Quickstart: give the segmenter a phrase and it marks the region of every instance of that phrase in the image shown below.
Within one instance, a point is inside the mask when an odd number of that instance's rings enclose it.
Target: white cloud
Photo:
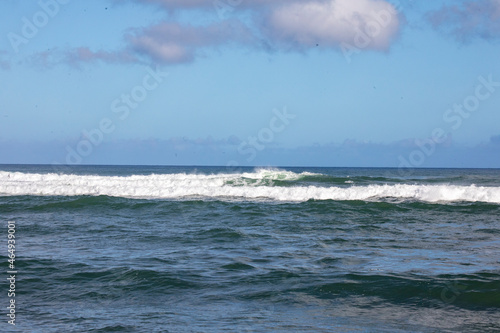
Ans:
[[[184,46],[174,42],[165,42],[150,36],[145,35],[131,38],[132,47],[137,51],[148,56],[157,61],[165,63],[179,63],[193,60],[193,54]]]
[[[192,61],[200,50],[206,48],[219,46],[233,42],[246,44],[250,43],[253,38],[249,30],[242,24],[238,21],[226,21],[216,23],[206,26],[200,26],[184,25],[174,22],[165,22],[151,26],[145,29],[135,30],[126,37],[132,50],[157,62],[168,64]]]
[[[153,62],[159,64],[174,64],[192,62],[206,50],[233,44],[249,48],[262,49],[263,44],[268,49],[294,51],[304,51],[317,46],[328,49],[344,49],[346,43],[358,49],[388,50],[400,31],[400,15],[395,7],[386,0],[224,0],[224,3],[232,6],[233,10],[244,10],[244,15],[235,14],[231,19],[217,20],[217,11],[212,0],[128,0],[144,4],[156,4],[167,11],[200,9],[213,14],[214,22],[203,25],[196,25],[181,23],[175,20],[176,15],[169,16],[168,20],[143,28],[129,29],[124,36],[125,44],[123,50],[111,51],[90,51],[87,47],[75,48],[68,59],[74,62],[89,62],[97,60],[107,62]]]
[[[325,47],[337,47],[343,43],[356,44],[357,37],[363,34],[368,37],[367,45],[363,47],[381,50],[387,49],[399,31],[400,21],[396,8],[388,2],[380,0],[330,0],[328,1],[314,1],[296,2],[278,7],[272,11],[265,23],[265,30],[274,41],[297,48],[306,48],[318,45]]]

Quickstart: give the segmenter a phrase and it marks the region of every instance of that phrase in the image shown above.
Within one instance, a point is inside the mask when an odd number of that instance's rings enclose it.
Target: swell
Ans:
[[[148,261],[140,267],[117,266],[109,268],[100,268],[79,263],[71,264],[49,259],[24,259],[19,261],[19,269],[23,271],[22,279],[24,287],[19,291],[21,295],[28,295],[48,300],[55,299],[63,294],[70,299],[118,299],[134,294],[157,295],[183,292],[189,290],[204,294],[212,294],[216,289],[221,293],[243,299],[256,299],[269,300],[278,299],[284,294],[298,294],[309,295],[319,299],[339,299],[359,296],[372,297],[394,304],[401,304],[425,306],[452,306],[472,310],[491,310],[498,311],[500,307],[500,274],[493,272],[481,272],[470,274],[427,276],[406,274],[383,274],[337,273],[298,271],[292,268],[269,268],[265,271],[256,268],[250,263],[240,263],[226,264],[218,268],[218,272],[209,272],[193,268],[180,270],[166,264],[159,266],[157,261],[154,269],[148,267]],[[0,260],[6,261],[6,257],[1,255]]]
[[[109,268],[101,268],[79,263],[69,263],[48,259],[32,259],[20,258],[17,265],[19,270],[23,272],[22,276],[23,288],[19,290],[20,295],[31,295],[35,294],[41,297],[53,299],[63,294],[69,298],[78,299],[88,297],[120,297],[120,293],[132,291],[146,293],[168,292],[174,290],[192,289],[196,290],[205,288],[206,284],[201,276],[195,273],[167,270],[156,270],[144,267],[131,267],[117,266]],[[64,292],[53,293],[56,289]],[[7,261],[6,257],[0,257],[1,259]]]
[[[499,275],[487,272],[468,275],[443,275],[435,277],[384,275],[372,275],[348,274],[344,276],[344,281],[336,283],[327,283],[313,289],[316,294],[325,296],[345,293],[345,292],[379,297],[394,302],[420,303],[424,301],[431,303],[439,302],[472,308],[500,308],[500,293],[498,287],[500,287]]]

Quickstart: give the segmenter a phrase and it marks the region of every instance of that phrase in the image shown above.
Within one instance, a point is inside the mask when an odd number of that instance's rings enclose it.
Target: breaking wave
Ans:
[[[253,172],[242,173],[200,174],[184,174],[186,173],[117,176],[28,173],[0,171],[0,196],[98,196],[102,195],[116,197],[156,199],[182,199],[255,200],[263,200],[297,202],[312,200],[354,200],[379,201],[388,199],[425,201],[426,202],[477,202],[500,203],[500,187],[491,187],[471,185],[425,184],[396,183],[394,179],[376,179],[372,182],[362,181],[347,177],[336,177],[308,172],[296,173],[291,171],[272,169],[258,169]]]

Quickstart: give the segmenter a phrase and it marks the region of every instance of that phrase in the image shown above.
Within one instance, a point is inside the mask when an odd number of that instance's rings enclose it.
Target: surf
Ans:
[[[361,185],[347,177],[343,178],[335,177],[334,186],[326,180],[331,176],[308,172],[297,172],[275,169],[257,169],[252,172],[208,174],[185,173],[115,176],[42,173],[0,172],[0,196],[102,196],[147,199],[176,199],[181,200],[204,199],[231,200],[266,200],[284,202],[302,202],[310,200],[325,200],[348,201],[355,200],[368,201],[407,200],[430,202],[483,202],[500,204],[500,187],[488,186],[441,184],[374,183]],[[317,180],[323,178],[323,183]]]

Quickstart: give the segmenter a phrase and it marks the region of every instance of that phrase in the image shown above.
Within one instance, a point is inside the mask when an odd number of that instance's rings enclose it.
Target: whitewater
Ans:
[[[194,174],[184,173],[114,176],[43,173],[31,173],[0,171],[0,196],[102,196],[149,199],[205,200],[209,199],[226,200],[266,200],[284,202],[301,202],[311,200],[345,200],[382,201],[393,199],[406,201],[411,200],[427,202],[473,202],[500,203],[500,186],[478,186],[474,184],[460,185],[447,183],[433,184],[400,182],[395,184],[393,179],[387,179],[387,183],[365,184],[357,184],[356,178],[345,177],[343,183],[332,185],[328,175],[310,172],[297,172],[275,169],[257,169],[250,172],[238,173]],[[318,183],[319,178],[322,182]]]

